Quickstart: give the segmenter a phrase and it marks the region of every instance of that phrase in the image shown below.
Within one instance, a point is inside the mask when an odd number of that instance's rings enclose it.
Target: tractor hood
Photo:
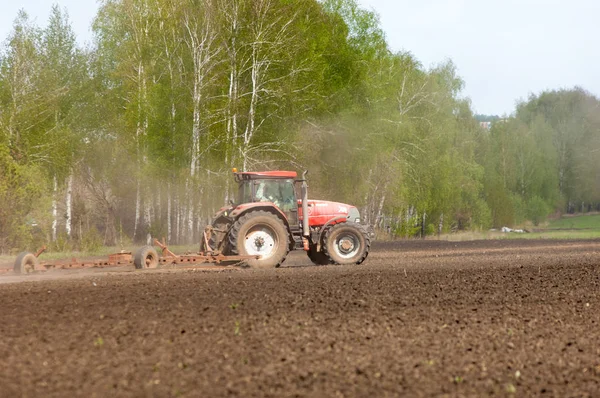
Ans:
[[[309,226],[322,226],[334,218],[343,217],[349,221],[356,222],[360,222],[360,214],[357,208],[354,206],[342,203],[336,202],[309,199],[308,204]],[[299,207],[299,219],[303,220],[301,201],[298,201]]]
[[[360,223],[360,214],[358,210],[355,206],[349,205],[344,203],[309,199],[308,202],[309,226],[314,227],[319,227],[324,225],[333,219],[338,219],[335,223],[349,221]],[[274,203],[266,202],[256,202],[243,204],[236,206],[224,206],[215,214],[213,220],[222,217],[230,217],[234,218],[240,214],[252,208],[258,207],[271,206],[275,208],[281,212]],[[303,218],[302,209],[302,201],[298,199],[298,218],[300,222]],[[285,215],[282,213],[282,216],[285,220]]]

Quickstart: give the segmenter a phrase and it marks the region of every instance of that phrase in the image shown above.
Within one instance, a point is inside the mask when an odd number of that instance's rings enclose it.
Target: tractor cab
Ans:
[[[298,202],[295,188],[295,184],[297,176],[297,172],[281,171],[270,171],[268,172],[251,172],[235,173],[236,179],[239,185],[237,204],[241,204],[263,202],[272,203],[282,211],[287,218],[290,225],[298,225]]]

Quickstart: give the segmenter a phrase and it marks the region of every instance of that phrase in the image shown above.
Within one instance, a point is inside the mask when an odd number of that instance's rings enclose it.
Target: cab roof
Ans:
[[[256,179],[269,178],[276,179],[278,178],[293,179],[297,178],[297,173],[294,171],[262,171],[260,172],[239,172],[235,173],[239,178],[244,179]]]

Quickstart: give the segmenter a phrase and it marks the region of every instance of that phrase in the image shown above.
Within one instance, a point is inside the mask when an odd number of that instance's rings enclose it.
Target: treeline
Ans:
[[[376,15],[359,7],[354,0],[103,0],[94,23],[94,42],[88,49],[78,46],[65,11],[54,6],[47,28],[34,26],[23,11],[18,15],[0,56],[0,252],[52,242],[55,248],[90,249],[98,245],[123,245],[146,240],[148,234],[179,244],[196,242],[213,212],[235,195],[230,169],[309,169],[312,196],[359,205],[365,221],[400,237],[541,221],[550,211],[591,211],[600,201],[597,153],[600,143],[598,99],[580,89],[545,93],[519,106],[514,118],[495,121],[491,131],[481,130],[468,101],[459,96],[463,83],[450,60],[427,70],[411,54],[390,52]]]
[[[579,87],[571,90],[549,91],[530,97],[528,101],[518,105],[514,117],[499,121],[493,125],[488,138],[482,145],[480,163],[485,166],[484,192],[492,214],[493,225],[511,225],[529,220],[537,225],[551,212],[567,213],[600,211],[600,100]]]

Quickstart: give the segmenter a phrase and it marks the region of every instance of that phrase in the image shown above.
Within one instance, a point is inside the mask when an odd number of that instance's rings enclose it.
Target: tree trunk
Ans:
[[[137,235],[137,231],[138,229],[141,210],[141,192],[140,194],[141,183],[139,179],[139,177],[136,184],[136,196],[135,213],[134,230],[133,235],[133,239],[135,242]]]
[[[258,99],[259,71],[260,65],[259,65],[256,53],[256,43],[253,47],[251,76],[252,82],[252,89],[249,109],[248,112],[248,120],[244,134],[244,144],[241,150],[241,154],[243,162],[243,170],[248,170],[248,157],[249,147],[255,132],[256,107]]]
[[[66,223],[65,223],[67,235],[71,239],[72,224],[71,226],[72,220],[72,192],[73,176],[72,171],[68,178],[67,186],[66,203]]]
[[[377,213],[376,218],[375,224],[377,225],[382,222],[381,221],[383,216],[383,208],[385,203],[386,195],[384,194],[383,193],[379,204]],[[385,227],[383,224],[381,227]]]
[[[181,235],[180,233],[181,215],[181,203],[179,199],[179,194],[176,198],[176,210],[177,208],[176,215],[176,243],[179,244],[181,243],[180,239]]]
[[[185,240],[187,244],[193,240],[194,230],[194,193],[192,189],[193,185],[189,180],[186,184],[186,196],[188,200],[187,202],[186,223],[187,228],[186,229],[186,235]]]
[[[54,175],[53,180],[53,190],[52,213],[53,218],[52,227],[52,242],[56,241],[57,237],[58,214],[57,203],[57,198],[58,190],[57,179],[56,175]]]
[[[152,226],[152,209],[153,201],[151,195],[152,197],[152,195],[147,188],[145,193],[144,204],[144,224],[145,228],[144,232],[149,233]]]
[[[172,234],[172,220],[171,216],[172,210],[172,201],[171,184],[172,183],[168,182],[167,187],[167,244],[171,244]]]

